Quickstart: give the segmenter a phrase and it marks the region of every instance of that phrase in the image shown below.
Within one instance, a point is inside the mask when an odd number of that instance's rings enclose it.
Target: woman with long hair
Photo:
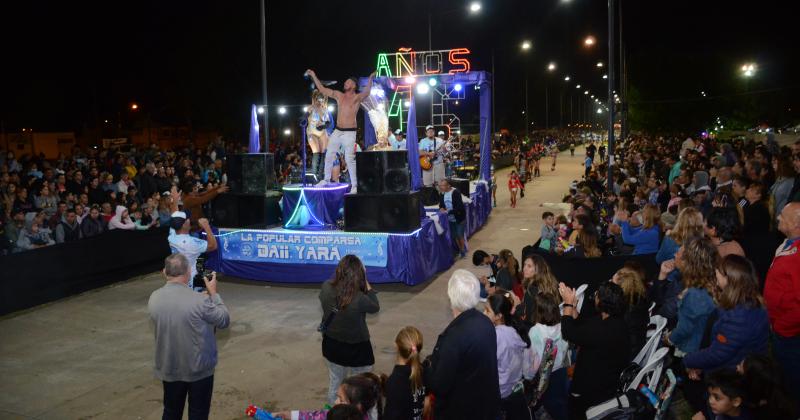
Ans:
[[[637,222],[635,226],[628,221],[627,212],[622,212],[616,216],[621,222],[622,237],[625,244],[634,245],[633,255],[639,255],[656,253],[659,249],[660,231],[660,227],[659,222],[661,213],[657,205],[651,204],[646,204],[641,212],[634,213],[632,218]]]
[[[524,190],[524,186],[521,181],[519,176],[516,171],[517,170],[512,170],[509,176],[508,185],[510,196],[511,207],[514,208],[516,207],[517,197],[517,193]]]
[[[323,335],[322,352],[329,368],[329,379],[328,402],[332,404],[336,399],[336,392],[343,379],[350,375],[371,371],[374,363],[374,357],[368,328],[366,322],[366,314],[378,312],[380,308],[378,297],[366,278],[366,271],[361,261],[355,255],[346,255],[339,262],[333,279],[323,283],[319,296],[323,312],[323,316],[320,328]]]
[[[512,314],[513,303],[512,292],[508,291],[499,291],[487,298],[487,303],[484,308],[484,313],[492,322],[495,327],[497,348],[497,363],[501,403],[502,418],[510,420],[525,419],[530,420],[531,416],[524,396],[522,383],[523,375],[523,368],[526,351],[530,346],[530,340],[528,336],[528,330],[522,322]]]
[[[574,247],[564,253],[563,255],[579,258],[593,258],[602,256],[602,252],[598,245],[599,237],[595,229],[581,229],[576,238],[576,243]]]
[[[537,294],[544,293],[553,296],[559,303],[558,281],[546,261],[541,255],[535,254],[525,255],[523,263],[522,276],[523,297],[522,302],[517,309],[516,315],[530,322],[534,322],[533,318],[536,308],[536,303],[535,298]]]
[[[722,261],[716,272],[716,279],[719,290],[718,297],[719,308],[718,317],[711,330],[711,341],[710,346],[688,354],[684,358],[684,364],[687,369],[695,369],[707,372],[722,368],[734,368],[751,353],[766,354],[769,335],[769,323],[764,301],[759,291],[759,283],[754,266],[747,258],[737,255],[728,255]]]
[[[498,255],[498,270],[496,278],[496,287],[506,290],[513,290],[515,286],[519,283],[518,278],[518,272],[519,266],[517,261],[512,252],[507,249],[502,249]]]
[[[307,142],[312,152],[312,156],[311,161],[312,165],[311,172],[319,177],[323,172],[324,160],[324,156],[329,139],[327,129],[330,123],[330,116],[327,109],[327,98],[317,90],[313,90],[311,97],[311,105],[308,109]]]
[[[643,280],[638,271],[628,267],[623,267],[616,272],[612,278],[611,281],[622,288],[627,308],[624,318],[629,331],[631,354],[631,358],[635,357],[644,345],[646,341],[646,334],[649,321],[648,305],[649,305]]]
[[[423,347],[423,336],[418,329],[412,326],[407,326],[400,330],[395,339],[395,344],[398,351],[394,368],[385,385],[385,393],[386,401],[383,420],[422,420],[426,393],[426,389],[423,379],[423,368],[420,354]]]

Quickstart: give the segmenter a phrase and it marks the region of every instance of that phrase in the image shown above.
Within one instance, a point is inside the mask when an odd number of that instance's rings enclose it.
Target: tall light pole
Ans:
[[[547,79],[545,84],[546,88],[545,93],[545,109],[546,113],[545,120],[545,125],[546,129],[549,129],[549,79]],[[547,67],[547,71],[552,74],[556,69],[556,65],[554,62],[550,62]]]
[[[266,53],[267,49],[266,26],[266,9],[265,0],[260,0],[260,19],[261,41],[261,55],[262,77],[262,86],[263,102],[265,110],[268,110],[267,87],[267,57]],[[268,118],[269,112],[263,112],[264,123],[265,143],[265,153],[269,153],[270,135]]]
[[[521,46],[521,50],[526,54],[524,78],[525,92],[525,135],[527,138],[530,128],[529,119],[528,94],[528,65],[527,54],[531,47],[531,42],[526,40],[522,42]]]
[[[608,0],[608,90],[607,100],[608,102],[608,155],[609,158],[608,165],[607,185],[608,191],[613,191],[613,173],[612,166],[614,162],[615,152],[614,125],[615,104],[614,99],[614,75],[615,53],[614,47],[615,29],[614,22],[615,10],[615,0]]]

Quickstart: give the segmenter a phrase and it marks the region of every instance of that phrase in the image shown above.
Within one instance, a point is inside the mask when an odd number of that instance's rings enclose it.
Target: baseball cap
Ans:
[[[181,211],[176,211],[171,214],[170,225],[172,229],[178,230],[182,228],[187,218],[186,213]]]
[[[399,128],[395,130],[394,133],[397,134],[401,134],[402,132]]]
[[[445,134],[445,132],[441,130],[436,134],[440,135],[440,136]]]
[[[434,129],[434,126],[432,125],[427,125],[425,129],[427,130],[425,131],[430,130]]]

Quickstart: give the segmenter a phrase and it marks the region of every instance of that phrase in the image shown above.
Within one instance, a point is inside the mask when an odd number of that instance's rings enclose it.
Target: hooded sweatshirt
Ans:
[[[511,394],[515,386],[522,380],[523,374],[523,364],[525,359],[524,355],[527,345],[522,339],[514,328],[504,325],[495,326],[497,343],[497,361],[499,382],[501,398],[506,398]]]
[[[136,226],[129,216],[123,219],[122,217],[124,212],[127,210],[126,207],[117,205],[116,209],[116,213],[111,219],[108,224],[108,229],[111,230],[115,229],[130,230],[135,230]]]
[[[554,363],[552,369],[554,371],[567,366],[569,362],[565,362],[568,348],[568,344],[562,336],[560,323],[552,326],[548,326],[543,324],[535,324],[529,331],[529,335],[531,342],[531,347],[533,354],[532,374],[529,379],[533,379],[542,361],[545,344],[548,339],[552,340],[557,351]]]
[[[21,250],[33,250],[35,245],[51,245],[55,243],[50,236],[50,231],[47,229],[39,229],[39,231],[34,233],[33,228],[34,223],[37,213],[32,212],[25,215],[25,227],[19,232],[19,236],[17,242],[17,247]]]

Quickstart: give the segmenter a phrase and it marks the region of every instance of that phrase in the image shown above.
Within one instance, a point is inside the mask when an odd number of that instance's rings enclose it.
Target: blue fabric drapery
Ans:
[[[249,137],[249,142],[248,149],[249,153],[259,153],[260,149],[260,138],[259,133],[258,114],[256,105],[252,105],[251,112],[251,123]]]
[[[492,97],[491,93],[492,85],[485,80],[479,84],[480,90],[480,179],[488,182],[491,178],[490,172],[491,166],[492,131],[491,122],[491,103]]]
[[[422,177],[421,168],[419,164],[418,137],[416,121],[416,108],[413,95],[412,95],[408,112],[407,133],[407,143],[406,141],[408,159],[411,175],[411,184],[412,190],[419,190],[422,186]]]

